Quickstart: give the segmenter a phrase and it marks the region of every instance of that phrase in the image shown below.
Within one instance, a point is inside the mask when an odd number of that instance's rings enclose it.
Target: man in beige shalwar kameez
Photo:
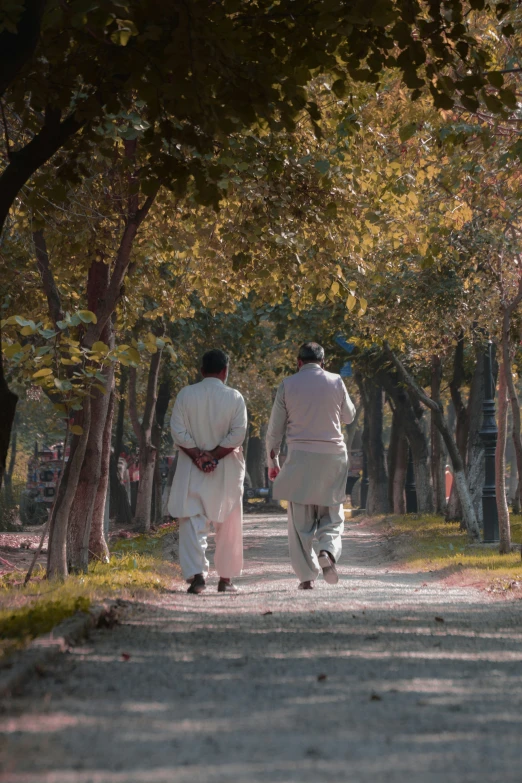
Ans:
[[[283,380],[278,389],[272,411],[266,439],[269,477],[274,480],[273,498],[288,501],[288,528],[290,559],[294,570],[300,581],[299,589],[311,589],[322,567],[324,579],[331,584],[338,583],[336,565],[341,554],[344,525],[344,503],[348,470],[347,452],[341,426],[353,422],[355,411],[341,376],[324,371],[324,350],[319,344],[311,342],[302,345],[298,354],[298,373]],[[288,454],[281,470],[278,457],[285,430]],[[318,540],[319,558],[313,548],[314,538]]]
[[[207,537],[211,522],[215,530],[215,566],[219,575],[218,592],[234,592],[238,589],[232,583],[232,578],[240,575],[243,565],[242,521],[242,501],[245,466],[242,450],[247,424],[247,414],[244,399],[239,392],[225,385],[228,371],[228,356],[221,350],[210,350],[203,356],[201,372],[204,378],[201,382],[183,388],[177,396],[171,418],[171,429],[174,442],[179,450],[178,462],[169,500],[169,514],[179,519],[179,557],[183,575],[190,584],[189,593],[199,593],[204,590],[210,562],[206,559]]]

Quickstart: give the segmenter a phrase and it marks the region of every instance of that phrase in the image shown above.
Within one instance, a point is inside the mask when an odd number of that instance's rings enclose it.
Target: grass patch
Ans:
[[[522,579],[522,563],[520,551],[515,551],[505,555],[499,555],[498,547],[479,545],[470,545],[465,532],[461,531],[458,523],[447,523],[440,517],[432,515],[409,515],[387,518],[386,521],[389,526],[392,539],[396,545],[396,549],[403,562],[413,569],[422,571],[448,569],[469,569],[480,573],[491,581],[499,578]],[[522,515],[511,515],[512,543],[520,543],[522,539]]]
[[[165,536],[174,531],[175,524],[162,527],[155,533],[116,539],[111,545],[110,563],[93,562],[86,574],[72,575],[64,582],[57,580],[46,580],[43,568],[37,569],[32,581],[24,587],[19,573],[6,574],[0,581],[0,657],[41,634],[50,631],[55,625],[80,610],[87,611],[91,605],[107,598],[144,596],[152,591],[168,590],[171,580],[180,573],[174,564],[164,559]]]

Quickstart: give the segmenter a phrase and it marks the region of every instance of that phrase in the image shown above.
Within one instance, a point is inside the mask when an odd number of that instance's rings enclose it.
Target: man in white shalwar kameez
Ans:
[[[199,593],[204,590],[210,564],[206,558],[207,538],[211,522],[215,530],[215,550],[214,563],[219,576],[218,592],[236,592],[237,588],[232,583],[232,578],[240,575],[243,566],[242,517],[242,500],[245,465],[242,450],[247,424],[247,414],[244,399],[239,392],[225,385],[228,372],[228,356],[221,350],[210,350],[203,356],[201,371],[203,381],[182,389],[177,396],[171,418],[172,437],[180,452],[169,501],[169,514],[179,519],[179,557],[183,575],[190,584],[188,593]]]
[[[324,578],[330,585],[338,582],[336,566],[342,551],[342,535],[344,528],[344,503],[348,470],[348,458],[341,425],[353,422],[355,411],[341,376],[324,371],[324,350],[319,344],[311,342],[302,345],[298,354],[298,373],[283,380],[278,389],[272,411],[266,438],[269,478],[274,480],[273,498],[288,501],[288,533],[291,564],[300,581],[298,589],[312,589],[315,581],[322,568]],[[288,453],[284,466],[280,469],[278,456],[285,431]],[[314,538],[318,540],[319,558],[313,548]]]

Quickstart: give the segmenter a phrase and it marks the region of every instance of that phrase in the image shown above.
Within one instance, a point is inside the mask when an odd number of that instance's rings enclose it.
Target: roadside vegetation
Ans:
[[[45,579],[44,568],[38,568],[27,586],[23,585],[23,574],[12,572],[0,578],[0,659],[37,636],[48,632],[60,622],[79,611],[88,611],[90,606],[108,599],[144,598],[152,592],[167,590],[172,580],[179,572],[177,566],[165,559],[163,554],[167,543],[167,537],[174,532],[176,524],[168,524],[153,533],[116,539],[111,546],[110,563],[92,562],[86,574],[73,575],[65,581]]]
[[[457,522],[445,522],[443,518],[435,515],[413,515],[386,517],[384,521],[386,534],[390,537],[397,560],[410,569],[418,571],[435,572],[445,571],[447,576],[458,573],[462,576],[463,581],[474,581],[486,587],[495,587],[501,589],[513,589],[522,588],[522,564],[520,554],[520,544],[522,540],[522,515],[511,515],[512,551],[506,555],[499,554],[498,547],[492,545],[470,544],[466,534]]]

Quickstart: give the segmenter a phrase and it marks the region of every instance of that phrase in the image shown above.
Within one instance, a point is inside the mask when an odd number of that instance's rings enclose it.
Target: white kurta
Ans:
[[[310,363],[302,366],[299,372],[285,379],[279,386],[269,422],[266,441],[268,463],[271,467],[275,464],[285,430],[288,449],[288,456],[273,486],[273,497],[297,503],[321,506],[332,506],[342,503],[346,494],[346,483],[348,471],[348,459],[342,431],[342,424],[348,424],[354,419],[355,409],[341,377],[323,370],[318,364]],[[275,461],[270,455],[273,450]]]
[[[177,467],[172,486],[169,502],[169,512],[172,517],[182,518],[200,515],[215,523],[223,523],[236,505],[241,502],[245,469],[242,447],[246,432],[247,422],[246,406],[242,395],[216,378],[205,378],[199,383],[185,387],[178,394],[172,414],[171,427],[174,443],[178,446],[211,450],[218,446],[236,449],[220,461],[215,470],[207,474],[199,470],[188,456],[180,449]]]

